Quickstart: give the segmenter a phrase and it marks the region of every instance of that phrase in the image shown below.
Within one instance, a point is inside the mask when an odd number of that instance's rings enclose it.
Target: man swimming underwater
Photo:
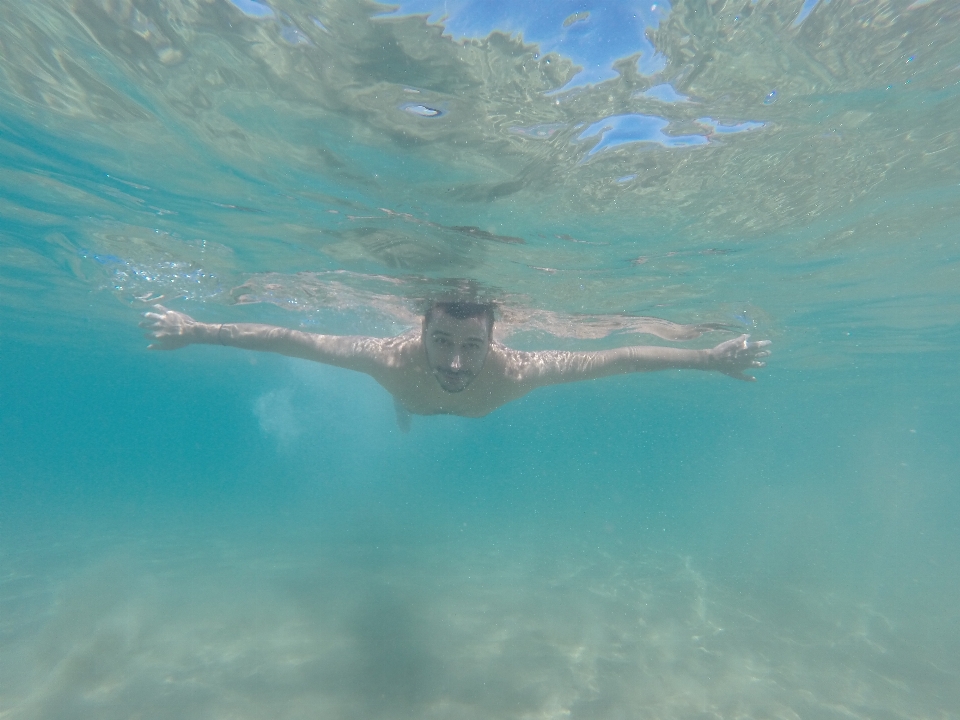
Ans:
[[[551,351],[525,352],[511,349],[493,340],[494,306],[467,302],[439,302],[432,305],[423,318],[422,327],[391,338],[323,335],[260,324],[204,324],[184,314],[156,305],[141,324],[153,342],[149,349],[172,350],[192,344],[218,344],[250,350],[273,352],[363,372],[371,376],[394,397],[401,429],[409,427],[409,413],[424,415],[439,414],[481,417],[541,386],[600,378],[611,375],[669,369],[686,369],[716,371],[741,380],[756,380],[744,371],[763,367],[769,341],[750,342],[747,334],[701,350],[651,346],[630,346],[609,350],[585,352]]]

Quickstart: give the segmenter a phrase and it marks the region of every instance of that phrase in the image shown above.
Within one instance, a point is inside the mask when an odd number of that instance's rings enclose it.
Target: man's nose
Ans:
[[[461,365],[461,360],[460,353],[455,353],[451,359],[450,364],[450,368],[455,371],[460,369]]]

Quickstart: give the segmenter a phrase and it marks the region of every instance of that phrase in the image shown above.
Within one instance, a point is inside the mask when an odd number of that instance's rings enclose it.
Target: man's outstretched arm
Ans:
[[[756,378],[745,372],[764,367],[766,363],[759,359],[769,356],[768,341],[750,342],[747,334],[719,344],[712,349],[696,350],[654,346],[632,346],[597,352],[567,352],[559,351],[522,353],[521,381],[539,386],[593,379],[619,374],[675,369],[688,369],[720,372],[740,380],[755,382]]]
[[[383,365],[386,359],[382,339],[362,336],[340,336],[315,334],[274,326],[248,323],[212,324],[199,322],[185,314],[156,305],[153,312],[146,312],[140,326],[147,330],[146,336],[153,341],[148,350],[173,350],[192,344],[224,345],[243,349],[270,352],[305,359],[373,374]]]

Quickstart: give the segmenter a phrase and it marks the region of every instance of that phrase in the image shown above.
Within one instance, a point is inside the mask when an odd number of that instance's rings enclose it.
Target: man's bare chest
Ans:
[[[487,414],[520,395],[513,386],[505,381],[498,383],[495,378],[479,377],[463,391],[454,393],[445,391],[430,372],[419,369],[406,369],[391,373],[390,377],[381,380],[381,384],[411,413],[424,415],[447,414],[470,417],[480,417]]]

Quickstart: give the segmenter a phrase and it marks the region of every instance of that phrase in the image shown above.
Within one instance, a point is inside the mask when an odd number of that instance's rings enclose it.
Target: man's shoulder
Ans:
[[[398,335],[383,339],[385,347],[401,350],[409,350],[415,348],[419,348],[422,344],[422,332],[418,329],[412,329]]]
[[[388,365],[395,366],[404,364],[415,358],[416,354],[422,343],[419,331],[411,330],[396,336],[381,338],[363,338],[368,353]]]
[[[497,342],[493,342],[490,348],[490,355],[496,362],[504,377],[515,382],[522,382],[527,379],[535,369],[540,353],[514,349]]]
[[[534,386],[542,385],[545,379],[553,375],[569,361],[571,353],[565,351],[551,350],[525,351],[514,349],[497,343],[491,346],[491,352],[497,359],[498,364],[504,377],[515,383]]]
[[[533,363],[562,354],[562,351],[550,350],[540,350],[532,351],[520,350],[509,347],[498,342],[492,342],[490,349],[491,355],[502,358],[504,362],[523,365]]]

